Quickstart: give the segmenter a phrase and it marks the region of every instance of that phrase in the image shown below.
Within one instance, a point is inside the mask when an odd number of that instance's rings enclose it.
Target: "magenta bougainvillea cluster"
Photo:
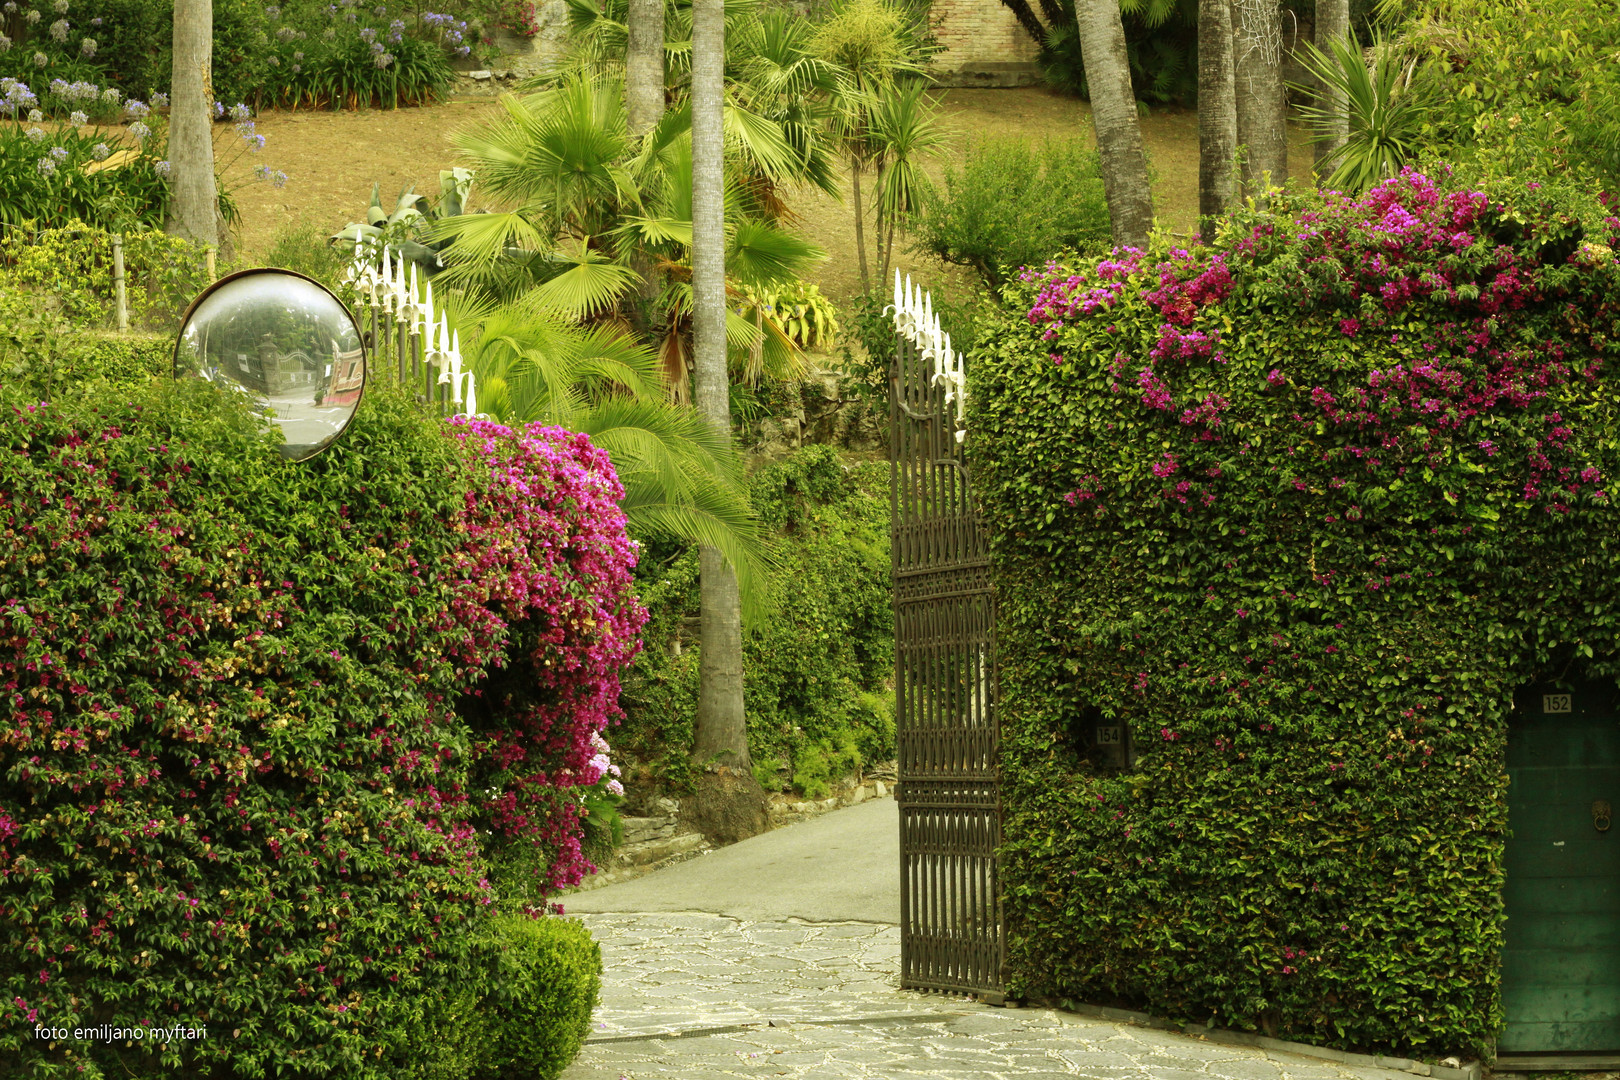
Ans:
[[[582,791],[615,782],[602,730],[616,712],[617,673],[634,655],[643,614],[629,588],[635,552],[615,502],[622,494],[607,458],[582,436],[538,427],[515,433],[488,423],[442,424],[386,392],[375,393],[341,446],[304,465],[285,464],[200,383],[134,402],[5,403],[0,428],[0,890],[0,1058],[110,1075],[226,1066],[243,1076],[283,1066],[323,1075],[413,1075],[433,1037],[429,1002],[450,986],[478,986],[486,918],[505,898],[490,876],[491,847],[534,844],[546,889],[579,880]],[[206,1033],[133,1043],[36,1037],[36,1024],[58,1029],[107,1025]]]
[[[622,714],[618,705],[619,675],[640,650],[639,632],[647,613],[630,592],[637,547],[625,534],[625,518],[618,505],[624,494],[608,458],[583,435],[533,423],[517,435],[503,425],[459,418],[452,426],[457,440],[476,450],[489,464],[493,485],[466,495],[467,548],[456,560],[466,580],[450,612],[471,631],[469,648],[458,653],[468,664],[485,665],[489,643],[502,643],[501,660],[513,666],[520,679],[502,679],[499,690],[478,688],[501,725],[482,733],[479,752],[499,781],[498,793],[480,797],[491,826],[507,837],[542,839],[554,852],[547,876],[552,889],[574,884],[592,868],[580,851],[581,832],[571,790],[598,785],[622,795],[602,731]]]
[[[970,450],[999,580],[1010,956],[1019,990],[1056,996],[1131,1001],[1163,1014],[1352,1048],[1486,1055],[1498,1029],[1506,790],[1503,748],[1514,691],[1540,679],[1620,674],[1620,567],[1606,554],[1620,520],[1613,498],[1620,457],[1614,362],[1620,350],[1620,218],[1577,214],[1535,185],[1471,188],[1446,173],[1407,171],[1358,198],[1298,193],[1232,217],[1209,243],[1027,270],[1004,294],[1009,309],[970,360]],[[1117,727],[1129,749],[1127,770],[1098,732]]]

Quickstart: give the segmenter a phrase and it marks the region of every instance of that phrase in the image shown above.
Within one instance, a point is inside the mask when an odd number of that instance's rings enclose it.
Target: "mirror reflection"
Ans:
[[[358,407],[365,381],[365,358],[359,329],[349,312],[333,295],[309,279],[279,271],[249,271],[220,281],[198,300],[181,330],[175,361],[175,377],[197,376],[247,395],[266,426],[278,429],[285,440],[280,450],[288,459],[303,460],[320,452],[340,435]]]

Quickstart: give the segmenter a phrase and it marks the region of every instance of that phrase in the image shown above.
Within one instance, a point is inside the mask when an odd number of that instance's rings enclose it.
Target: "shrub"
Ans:
[[[1014,991],[1129,1002],[1163,1015],[1351,1048],[1487,1057],[1500,1023],[1506,719],[1514,687],[1582,661],[1593,676],[1620,676],[1620,579],[1604,553],[1616,526],[1610,485],[1620,470],[1612,382],[1620,220],[1581,217],[1523,185],[1485,190],[1408,171],[1359,198],[1288,196],[1273,216],[1238,213],[1212,249],[1135,251],[1027,274],[1004,292],[1011,308],[986,329],[970,369],[969,451],[991,538],[1001,614],[1004,879]],[[1128,772],[1111,767],[1095,730],[1102,722],[1123,727],[1137,760]]]
[[[71,221],[61,228],[30,231],[27,225],[0,235],[0,265],[5,265],[4,278],[11,286],[34,290],[52,299],[68,319],[87,324],[112,325],[117,317],[111,233]],[[133,323],[157,326],[174,326],[188,305],[209,283],[204,253],[188,241],[152,229],[125,234],[123,247],[126,279],[126,298]]]
[[[1018,140],[983,141],[968,148],[960,170],[947,165],[944,175],[945,191],[925,205],[914,226],[914,249],[935,255],[947,262],[971,267],[992,287],[998,287],[1021,266],[1040,265],[1065,247],[1085,251],[1104,251],[1111,232],[1097,154],[1079,140],[1047,141],[1037,150]]]
[[[309,220],[281,229],[262,259],[264,265],[293,271],[311,277],[335,292],[342,288],[343,272],[353,258],[352,247],[347,249],[328,243],[328,232]]]
[[[591,1017],[598,998],[602,965],[599,946],[578,920],[501,915],[494,920],[499,942],[491,978],[492,989],[481,1005],[484,1050],[476,1076],[490,1079],[519,1077],[528,1080],[555,1080],[577,1055],[590,1030]]]
[[[476,978],[496,896],[487,878],[490,848],[530,846],[540,895],[579,879],[579,796],[609,767],[591,738],[612,713],[616,671],[633,653],[641,612],[627,593],[631,552],[607,460],[581,437],[536,427],[520,435],[475,421],[445,427],[389,386],[374,387],[341,446],[303,465],[285,462],[250,413],[200,380],[37,403],[22,382],[0,389],[5,544],[0,580],[0,670],[14,697],[0,724],[0,1002],[0,1053],[23,1067],[82,1064],[88,1076],[223,1067],[250,1077],[274,1068],[358,1076],[417,1075],[409,1042],[444,1004],[440,989]],[[32,1038],[33,1025],[147,1024],[208,1027],[208,1039],[129,1047],[98,1041],[48,1045]]]
[[[167,202],[167,186],[156,170],[156,157],[143,157],[116,168],[89,170],[121,145],[118,139],[85,129],[53,126],[51,133],[39,125],[0,123],[0,227],[0,237],[14,244],[13,231],[27,222],[56,227],[74,220],[104,220],[110,202],[118,205],[119,213],[135,223],[160,227]]]
[[[1557,0],[1538,9],[1539,18],[1526,20],[1520,7],[1497,0],[1460,4],[1426,0],[1408,7],[1400,39],[1415,57],[1425,61],[1439,80],[1426,142],[1450,158],[1475,160],[1501,178],[1544,179],[1548,174],[1592,170],[1611,188],[1620,178],[1620,78],[1611,59],[1620,48],[1620,24],[1599,0]]]

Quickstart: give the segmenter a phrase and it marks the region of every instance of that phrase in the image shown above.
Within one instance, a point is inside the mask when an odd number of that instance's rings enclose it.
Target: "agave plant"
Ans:
[[[1353,40],[1331,41],[1326,52],[1307,42],[1301,60],[1308,73],[1347,104],[1349,127],[1347,140],[1324,161],[1333,169],[1326,182],[1333,188],[1356,195],[1377,183],[1397,175],[1419,149],[1423,122],[1430,108],[1430,91],[1417,55],[1403,55],[1389,40],[1379,37],[1368,51],[1368,61]],[[1304,105],[1300,110],[1308,126],[1314,129],[1313,142],[1337,137],[1329,108]],[[1295,85],[1296,90],[1309,96],[1320,92],[1312,87]]]
[[[416,264],[426,276],[432,277],[444,267],[441,252],[447,244],[433,235],[433,227],[438,221],[463,214],[471,194],[474,174],[469,169],[459,167],[439,172],[440,198],[432,203],[408,185],[402,190],[391,213],[384,210],[380,199],[380,185],[374,184],[370,205],[366,211],[366,221],[350,223],[329,238],[329,243],[367,250],[372,258],[380,262],[383,249],[388,249],[396,259],[403,258]]]

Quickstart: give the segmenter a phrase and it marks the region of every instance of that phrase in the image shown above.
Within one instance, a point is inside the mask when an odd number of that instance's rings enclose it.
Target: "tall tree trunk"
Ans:
[[[851,171],[856,247],[861,286],[863,295],[870,295],[869,273],[864,230],[864,212],[860,185],[861,163],[858,157],[851,155]]]
[[[724,25],[722,0],[694,0],[692,11],[692,124],[693,212],[692,265],[695,386],[696,406],[715,430],[729,437],[730,421],[725,330],[726,301],[725,284],[723,88]],[[700,685],[694,729],[694,758],[703,763],[714,759],[745,772],[751,767],[744,724],[740,595],[735,573],[714,547],[700,547]]]
[[[1198,114],[1200,149],[1199,189],[1201,228],[1208,239],[1212,220],[1226,212],[1237,197],[1235,158],[1238,143],[1233,57],[1231,0],[1200,0],[1198,35]]]
[[[628,43],[626,59],[626,93],[628,134],[633,138],[640,139],[656,125],[662,117],[665,105],[664,26],[665,9],[664,0],[629,0],[628,15]]]
[[[1145,249],[1152,222],[1152,200],[1135,99],[1131,83],[1119,0],[1079,0],[1076,14],[1106,197],[1110,215],[1114,243]]]
[[[1281,70],[1281,15],[1278,0],[1234,0],[1234,60],[1238,141],[1244,148],[1242,178],[1245,195],[1262,195],[1266,185],[1281,186],[1288,177],[1285,103]]]
[[[1319,184],[1324,183],[1333,168],[1324,161],[1346,144],[1348,133],[1347,103],[1343,94],[1325,86],[1320,86],[1321,99],[1318,107],[1332,110],[1332,137],[1316,143],[1315,148],[1316,172]],[[1314,33],[1315,43],[1318,49],[1331,56],[1330,43],[1344,39],[1350,35],[1349,0],[1317,0]]]
[[[211,86],[212,0],[176,0],[174,7],[173,64],[168,141],[171,193],[165,232],[217,248],[220,241],[210,111]]]

